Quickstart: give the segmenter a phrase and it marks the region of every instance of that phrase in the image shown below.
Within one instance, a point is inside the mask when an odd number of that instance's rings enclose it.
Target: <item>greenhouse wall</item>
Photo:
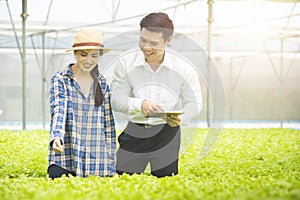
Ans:
[[[220,76],[225,92],[225,120],[300,120],[300,89],[299,85],[300,81],[300,59],[296,59],[285,57],[281,65],[281,57],[273,57],[271,62],[268,56],[261,54],[261,55],[238,57],[216,57],[212,59]],[[67,54],[45,55],[45,66],[43,71],[41,55],[28,54],[26,68],[26,120],[31,121],[40,122],[44,120],[49,121],[49,82],[51,75],[74,60],[73,54]],[[0,61],[3,69],[0,75],[0,122],[7,122],[22,121],[22,66],[20,57],[18,53],[12,54],[0,54]],[[206,120],[206,102],[207,101],[206,86],[202,84],[204,105],[201,114],[201,119]],[[43,80],[43,76],[45,81],[44,86],[45,92],[42,97]]]

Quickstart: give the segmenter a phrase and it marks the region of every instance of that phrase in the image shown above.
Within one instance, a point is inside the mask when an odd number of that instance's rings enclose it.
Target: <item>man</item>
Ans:
[[[174,29],[173,22],[169,18],[167,14],[159,12],[160,13],[152,13],[144,17],[140,23],[140,28],[139,49],[132,49],[122,54],[116,64],[111,87],[112,95],[112,107],[114,111],[125,113],[129,115],[129,121],[126,128],[121,134],[118,139],[120,146],[117,152],[117,171],[120,175],[125,172],[129,174],[144,172],[147,165],[150,162],[151,174],[158,177],[170,176],[178,174],[178,159],[180,144],[180,128],[181,124],[187,124],[191,119],[199,114],[202,106],[202,102],[200,85],[197,74],[189,62],[177,53],[166,46],[171,42]],[[164,114],[165,111],[173,111]]]

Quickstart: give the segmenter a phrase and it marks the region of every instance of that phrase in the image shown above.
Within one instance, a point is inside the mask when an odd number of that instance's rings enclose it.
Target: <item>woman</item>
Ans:
[[[115,163],[116,139],[115,124],[110,103],[110,89],[104,77],[99,74],[98,63],[100,56],[109,51],[102,43],[101,33],[94,29],[82,29],[77,32],[72,48],[67,50],[73,52],[76,58],[76,61],[57,73],[51,78],[50,93],[51,116],[49,153],[48,160],[49,164],[48,171],[49,177],[53,179],[69,173],[75,176],[87,177],[91,175],[100,176],[113,176],[115,173]]]

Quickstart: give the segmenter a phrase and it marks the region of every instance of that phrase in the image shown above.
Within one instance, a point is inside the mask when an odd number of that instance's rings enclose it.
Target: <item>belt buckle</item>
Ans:
[[[144,127],[147,128],[151,128],[153,126],[149,124],[145,124]]]

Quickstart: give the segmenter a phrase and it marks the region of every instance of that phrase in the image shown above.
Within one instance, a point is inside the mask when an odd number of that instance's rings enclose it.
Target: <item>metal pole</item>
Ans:
[[[230,88],[228,97],[229,99],[229,120],[233,120],[233,99],[232,97],[234,88],[233,83],[233,58],[231,58],[230,67],[230,76],[229,74]]]
[[[22,21],[22,129],[25,130],[26,128],[26,20],[28,16],[27,11],[27,0],[22,0],[22,15],[21,13]]]
[[[208,74],[207,79],[207,86],[208,84],[207,91],[207,126],[210,127],[210,102],[209,87],[211,86],[210,83],[210,69],[209,65],[211,49],[211,25],[213,22],[214,21],[213,16],[213,5],[214,1],[213,0],[209,0],[207,1],[208,7],[208,20],[207,18],[208,23],[207,40],[207,50],[208,54],[207,65],[207,70]]]
[[[42,58],[42,100],[41,98],[42,102],[42,117],[43,129],[45,129],[45,99],[44,101],[45,93],[45,85],[46,81],[45,74],[45,33],[43,33],[42,36],[42,43],[43,47]]]
[[[284,81],[283,66],[283,39],[282,37],[280,41],[281,49],[280,66],[280,106],[279,104],[280,108],[280,127],[283,128],[284,113],[283,113],[284,111],[283,107],[284,99],[283,90],[284,92],[283,85]]]

